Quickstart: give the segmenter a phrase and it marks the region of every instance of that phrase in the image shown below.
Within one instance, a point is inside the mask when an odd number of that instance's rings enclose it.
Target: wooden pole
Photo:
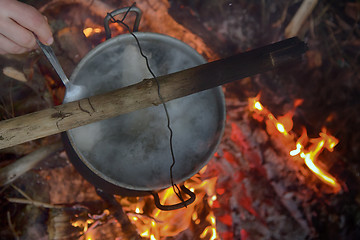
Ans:
[[[142,82],[123,88],[103,94],[94,96],[25,115],[6,120],[0,122],[0,149],[16,145],[25,142],[58,133],[77,127],[155,105],[161,104],[157,91],[158,87],[155,79],[144,79]],[[301,59],[302,54],[307,50],[307,45],[296,37],[285,40],[227,58],[208,63],[192,68],[175,73],[163,76],[157,78],[158,80],[164,102],[192,94],[260,73],[282,67]]]

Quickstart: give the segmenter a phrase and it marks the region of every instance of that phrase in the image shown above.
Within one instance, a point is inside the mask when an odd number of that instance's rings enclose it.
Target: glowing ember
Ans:
[[[331,176],[328,174],[324,172],[315,165],[311,157],[311,154],[301,154],[301,157],[305,159],[305,162],[308,167],[323,181],[332,185],[337,186],[337,184],[336,179]]]
[[[277,122],[276,127],[278,130],[280,132],[284,134],[287,134],[285,128],[283,127],[285,126],[280,123],[278,123]]]
[[[83,31],[84,35],[87,37],[91,36],[93,34],[97,33],[101,33],[102,31],[102,29],[100,28],[94,28],[88,27],[89,28],[85,28]]]
[[[254,108],[260,111],[264,110],[263,109],[263,108],[260,102],[256,101],[254,105]]]
[[[290,156],[295,156],[301,153],[302,148],[303,148],[301,144],[299,143],[296,144],[296,149],[291,151],[290,150],[290,154],[289,152]]]
[[[320,180],[334,188],[335,192],[341,191],[341,187],[336,179],[320,167],[315,164],[318,157],[325,148],[330,151],[332,151],[339,141],[336,138],[326,133],[326,129],[322,129],[322,131],[319,135],[320,137],[316,139],[309,139],[305,129],[304,130],[302,136],[293,144],[297,147],[288,154],[293,157],[298,156],[303,159],[306,165]],[[295,108],[301,104],[302,100],[295,101],[294,110],[281,117],[277,118],[267,109],[260,103],[260,93],[254,98],[250,98],[248,101],[249,110],[253,112],[254,119],[261,121],[265,120],[268,133],[283,136],[287,140],[294,142],[295,134],[289,132],[292,130],[293,124],[292,118],[294,113]]]

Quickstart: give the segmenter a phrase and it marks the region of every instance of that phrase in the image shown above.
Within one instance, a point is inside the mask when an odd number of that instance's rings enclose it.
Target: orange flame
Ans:
[[[219,239],[216,228],[216,219],[212,209],[204,219],[204,209],[211,209],[214,203],[217,199],[216,192],[216,188],[217,176],[206,180],[201,179],[201,173],[206,172],[206,165],[201,171],[186,182],[186,186],[196,194],[196,200],[186,208],[170,211],[162,211],[154,207],[153,198],[148,196],[144,197],[131,198],[125,197],[118,199],[126,212],[131,222],[136,226],[140,236],[144,239],[157,240],[175,236],[189,228],[192,223],[198,226],[204,226],[202,233],[199,233],[201,239]],[[92,235],[92,230],[99,224],[95,223],[110,214],[106,209],[103,214],[94,216],[94,218],[78,220],[72,222],[72,226],[82,228],[82,239],[95,239],[95,235]],[[165,205],[173,204],[179,202],[178,198],[171,187],[159,192],[160,202]],[[208,208],[204,204],[204,199],[207,199]]]
[[[326,129],[322,129],[322,131],[319,138],[315,139],[310,139],[309,141],[311,144],[307,150],[303,150],[303,145],[299,142],[297,142],[297,148],[300,151],[295,154],[294,150],[290,152],[290,155],[293,156],[299,155],[304,161],[307,166],[320,180],[329,185],[333,186],[336,192],[340,191],[341,187],[335,178],[315,164],[316,161],[321,152],[326,148],[328,150],[332,152],[335,146],[337,145],[338,141],[336,138],[326,133]]]
[[[127,198],[122,198],[121,202],[128,214],[130,220],[137,227],[138,231],[143,238],[154,240],[158,240],[164,237],[172,237],[189,228],[191,223],[198,225],[205,220],[208,226],[204,229],[200,236],[206,236],[206,239],[218,239],[216,228],[216,220],[213,212],[210,212],[206,219],[200,219],[197,211],[203,208],[203,199],[207,194],[207,204],[211,207],[216,199],[216,191],[215,189],[217,177],[204,180],[200,179],[200,174],[198,174],[186,181],[186,187],[196,194],[196,200],[186,208],[170,211],[162,211],[156,208],[145,214],[143,211],[145,204],[144,198],[140,198],[136,199],[135,203],[129,203]],[[159,195],[161,204],[168,205],[179,202],[178,198],[171,187],[160,192]],[[206,166],[200,171],[203,172]],[[154,201],[151,198],[150,201]]]
[[[263,121],[263,119],[265,119],[267,130],[270,134],[274,134],[279,133],[285,136],[289,136],[288,132],[292,129],[293,125],[292,120],[291,121],[293,114],[292,112],[287,113],[286,115],[282,116],[277,119],[273,114],[260,103],[260,94],[257,95],[257,96],[253,98],[249,98],[248,102],[249,110],[253,112],[254,112],[255,115],[253,115],[255,119],[259,121]]]
[[[338,141],[336,138],[326,133],[325,127],[319,135],[320,138],[309,140],[305,129],[303,129],[303,133],[299,139],[295,142],[295,148],[289,152],[290,156],[294,157],[298,155],[303,159],[307,167],[323,182],[333,187],[335,192],[341,191],[341,187],[335,178],[315,164],[318,157],[325,148],[332,152]],[[291,131],[293,127],[293,122],[292,120],[295,108],[301,104],[303,100],[296,100],[294,104],[294,109],[283,116],[277,118],[267,109],[260,103],[260,93],[257,96],[248,100],[248,105],[249,109],[253,114],[254,119],[261,121],[265,120],[267,131],[270,134],[282,135],[287,140],[295,140],[295,135]],[[307,150],[305,148],[309,143],[310,145]]]

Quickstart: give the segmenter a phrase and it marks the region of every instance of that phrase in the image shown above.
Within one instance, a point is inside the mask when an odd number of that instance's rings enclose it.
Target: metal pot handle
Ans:
[[[186,207],[195,201],[196,197],[196,195],[183,185],[181,185],[180,188],[184,193],[190,196],[191,197],[183,202],[171,205],[162,205],[160,202],[159,196],[157,192],[151,192],[152,196],[153,195],[156,207],[164,211],[169,211],[179,209],[185,207]]]
[[[110,13],[108,13],[104,20],[104,26],[107,40],[111,38],[111,31],[109,26],[109,22],[112,18],[113,17],[119,14],[125,13],[129,11],[130,12],[134,12],[136,13],[136,17],[133,28],[133,32],[137,32],[139,27],[140,21],[142,14],[141,10],[139,8],[132,6],[133,7],[128,7],[115,10]]]

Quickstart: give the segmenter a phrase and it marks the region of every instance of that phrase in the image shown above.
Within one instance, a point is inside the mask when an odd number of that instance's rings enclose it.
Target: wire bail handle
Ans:
[[[134,6],[130,6],[132,7],[127,7],[115,10],[110,13],[107,14],[104,20],[104,25],[106,37],[106,40],[110,39],[112,37],[111,35],[111,31],[109,26],[109,22],[113,19],[114,16],[124,13],[133,12],[136,14],[136,17],[133,28],[133,32],[137,32],[140,22],[142,14],[142,11],[138,8]]]
[[[196,196],[192,191],[187,188],[182,184],[180,187],[181,190],[191,198],[176,204],[170,205],[164,205],[160,203],[160,199],[158,193],[156,192],[151,192],[152,196],[153,194],[155,204],[158,209],[165,211],[170,211],[186,207],[195,201],[196,197]]]

